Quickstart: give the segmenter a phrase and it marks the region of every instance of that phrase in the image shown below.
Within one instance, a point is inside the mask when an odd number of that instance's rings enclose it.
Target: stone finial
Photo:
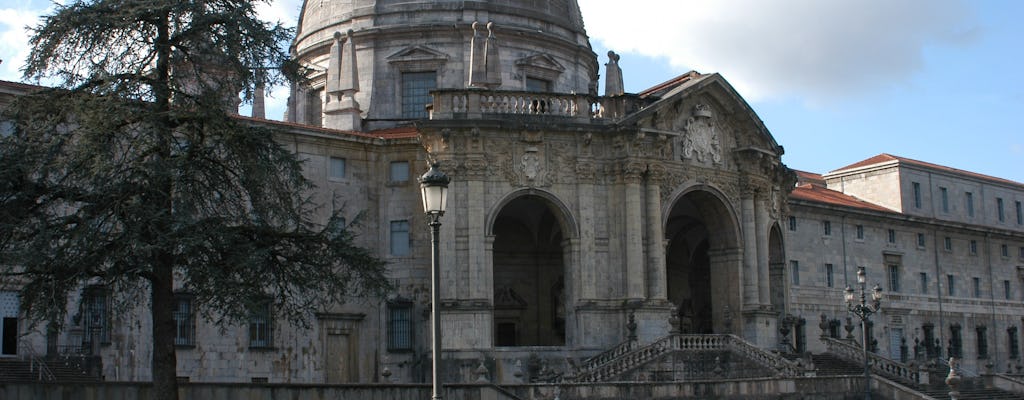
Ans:
[[[680,318],[678,314],[678,308],[673,305],[670,311],[669,321],[670,327],[670,334],[677,334],[681,333],[680,326]]]
[[[488,22],[487,26],[488,36],[485,42],[485,55],[486,83],[487,87],[493,89],[498,87],[502,84],[500,53],[497,39],[495,35],[495,26],[493,22]]]
[[[494,89],[501,85],[501,68],[500,55],[497,38],[494,33],[495,27],[494,22],[488,22],[486,26],[488,36],[484,37],[478,22],[472,22],[473,36],[471,40],[469,86]]]
[[[949,362],[949,373],[944,381],[949,386],[950,390],[948,394],[951,400],[958,400],[961,393],[957,390],[962,379],[957,370],[959,367],[959,361],[954,357],[950,357]]]
[[[632,310],[628,313],[627,322],[626,326],[628,331],[628,340],[633,341],[637,341],[637,334],[636,332],[637,328],[637,324],[635,320],[635,314]]]
[[[265,86],[262,74],[258,74],[258,80],[254,89],[252,109],[252,118],[258,118],[265,119]]]
[[[356,131],[361,130],[361,113],[360,106],[355,99],[355,93],[359,91],[358,66],[354,44],[354,31],[350,29],[344,39],[340,32],[334,32],[334,43],[331,47],[326,90],[328,100],[323,109],[325,115],[324,126],[330,128]],[[335,101],[331,101],[332,97]]]
[[[327,73],[326,92],[332,94],[340,91],[340,74],[342,53],[341,48],[341,38],[342,36],[340,32],[334,32],[334,39],[329,51],[329,57]]]
[[[622,71],[618,63],[620,56],[612,51],[608,52],[609,61],[606,66],[605,96],[614,96],[624,94],[624,87]]]
[[[517,383],[525,383],[523,368],[522,361],[517,359],[514,365],[513,370],[513,376]]]

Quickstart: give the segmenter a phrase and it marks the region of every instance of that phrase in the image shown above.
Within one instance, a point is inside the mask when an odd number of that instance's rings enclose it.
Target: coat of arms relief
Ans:
[[[692,115],[683,124],[683,135],[676,140],[681,160],[694,159],[702,163],[709,161],[719,165],[722,161],[722,152],[717,125],[710,107],[704,104],[698,104],[694,106]]]

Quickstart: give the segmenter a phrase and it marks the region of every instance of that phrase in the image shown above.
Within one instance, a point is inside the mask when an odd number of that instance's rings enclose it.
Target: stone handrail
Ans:
[[[599,354],[589,358],[586,360],[576,368],[576,374],[588,372],[593,370],[631,351],[637,347],[637,343],[636,340],[627,340]]]
[[[21,350],[22,358],[28,360],[30,365],[30,372],[36,373],[38,374],[37,381],[53,381],[55,378],[52,372],[40,356],[38,356],[31,344],[21,344]]]
[[[684,335],[674,334],[660,339],[648,345],[622,352],[625,348],[621,345],[616,347],[613,352],[602,353],[603,357],[600,363],[595,362],[589,369],[581,369],[576,376],[576,382],[601,382],[618,376],[657,358],[671,351],[726,350],[741,354],[756,363],[772,370],[783,376],[797,376],[801,372],[796,365],[785,359],[756,347],[733,335]]]
[[[773,353],[771,353],[733,335],[727,335],[730,339],[729,343],[730,349],[734,352],[741,354],[761,365],[770,368],[785,377],[794,377],[802,374],[802,369],[793,362]]]
[[[971,378],[975,378],[981,376],[976,370],[964,367],[962,363],[958,363],[956,369],[959,375],[963,377]],[[938,358],[939,364],[949,368],[949,359]]]
[[[431,92],[433,99],[429,119],[446,119],[479,118],[484,114],[564,117],[585,122],[597,117],[599,108],[591,97],[586,95],[516,91],[505,91],[470,89],[439,89]]]
[[[920,371],[907,365],[897,361],[891,360],[873,353],[868,353],[868,357],[870,361],[870,369],[876,373],[898,381],[907,382],[914,384],[921,383]],[[863,349],[859,347],[835,338],[826,337],[822,338],[826,345],[827,351],[849,361],[854,361],[863,365],[864,359]]]

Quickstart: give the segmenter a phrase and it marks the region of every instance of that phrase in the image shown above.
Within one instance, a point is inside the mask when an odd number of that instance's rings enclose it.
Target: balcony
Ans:
[[[634,95],[595,98],[590,95],[517,91],[501,91],[470,89],[440,89],[431,92],[434,101],[429,107],[429,118],[433,120],[503,118],[514,116],[529,118],[534,117],[551,117],[563,119],[568,122],[587,123],[613,118],[618,118],[643,107],[642,100]]]

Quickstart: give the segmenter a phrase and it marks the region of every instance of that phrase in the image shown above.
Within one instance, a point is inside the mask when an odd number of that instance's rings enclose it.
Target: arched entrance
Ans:
[[[564,346],[566,310],[565,305],[565,236],[556,210],[548,200],[536,195],[526,195],[514,199],[503,206],[493,223],[494,242],[493,247],[494,317],[495,346]]]
[[[668,243],[666,250],[666,269],[669,301],[675,305],[680,319],[680,330],[684,333],[714,333],[726,330],[732,322],[726,312],[738,288],[736,276],[738,255],[737,232],[732,214],[719,197],[707,190],[693,190],[681,196],[674,204],[667,218],[665,232]],[[732,308],[729,314],[736,316],[738,309]]]

